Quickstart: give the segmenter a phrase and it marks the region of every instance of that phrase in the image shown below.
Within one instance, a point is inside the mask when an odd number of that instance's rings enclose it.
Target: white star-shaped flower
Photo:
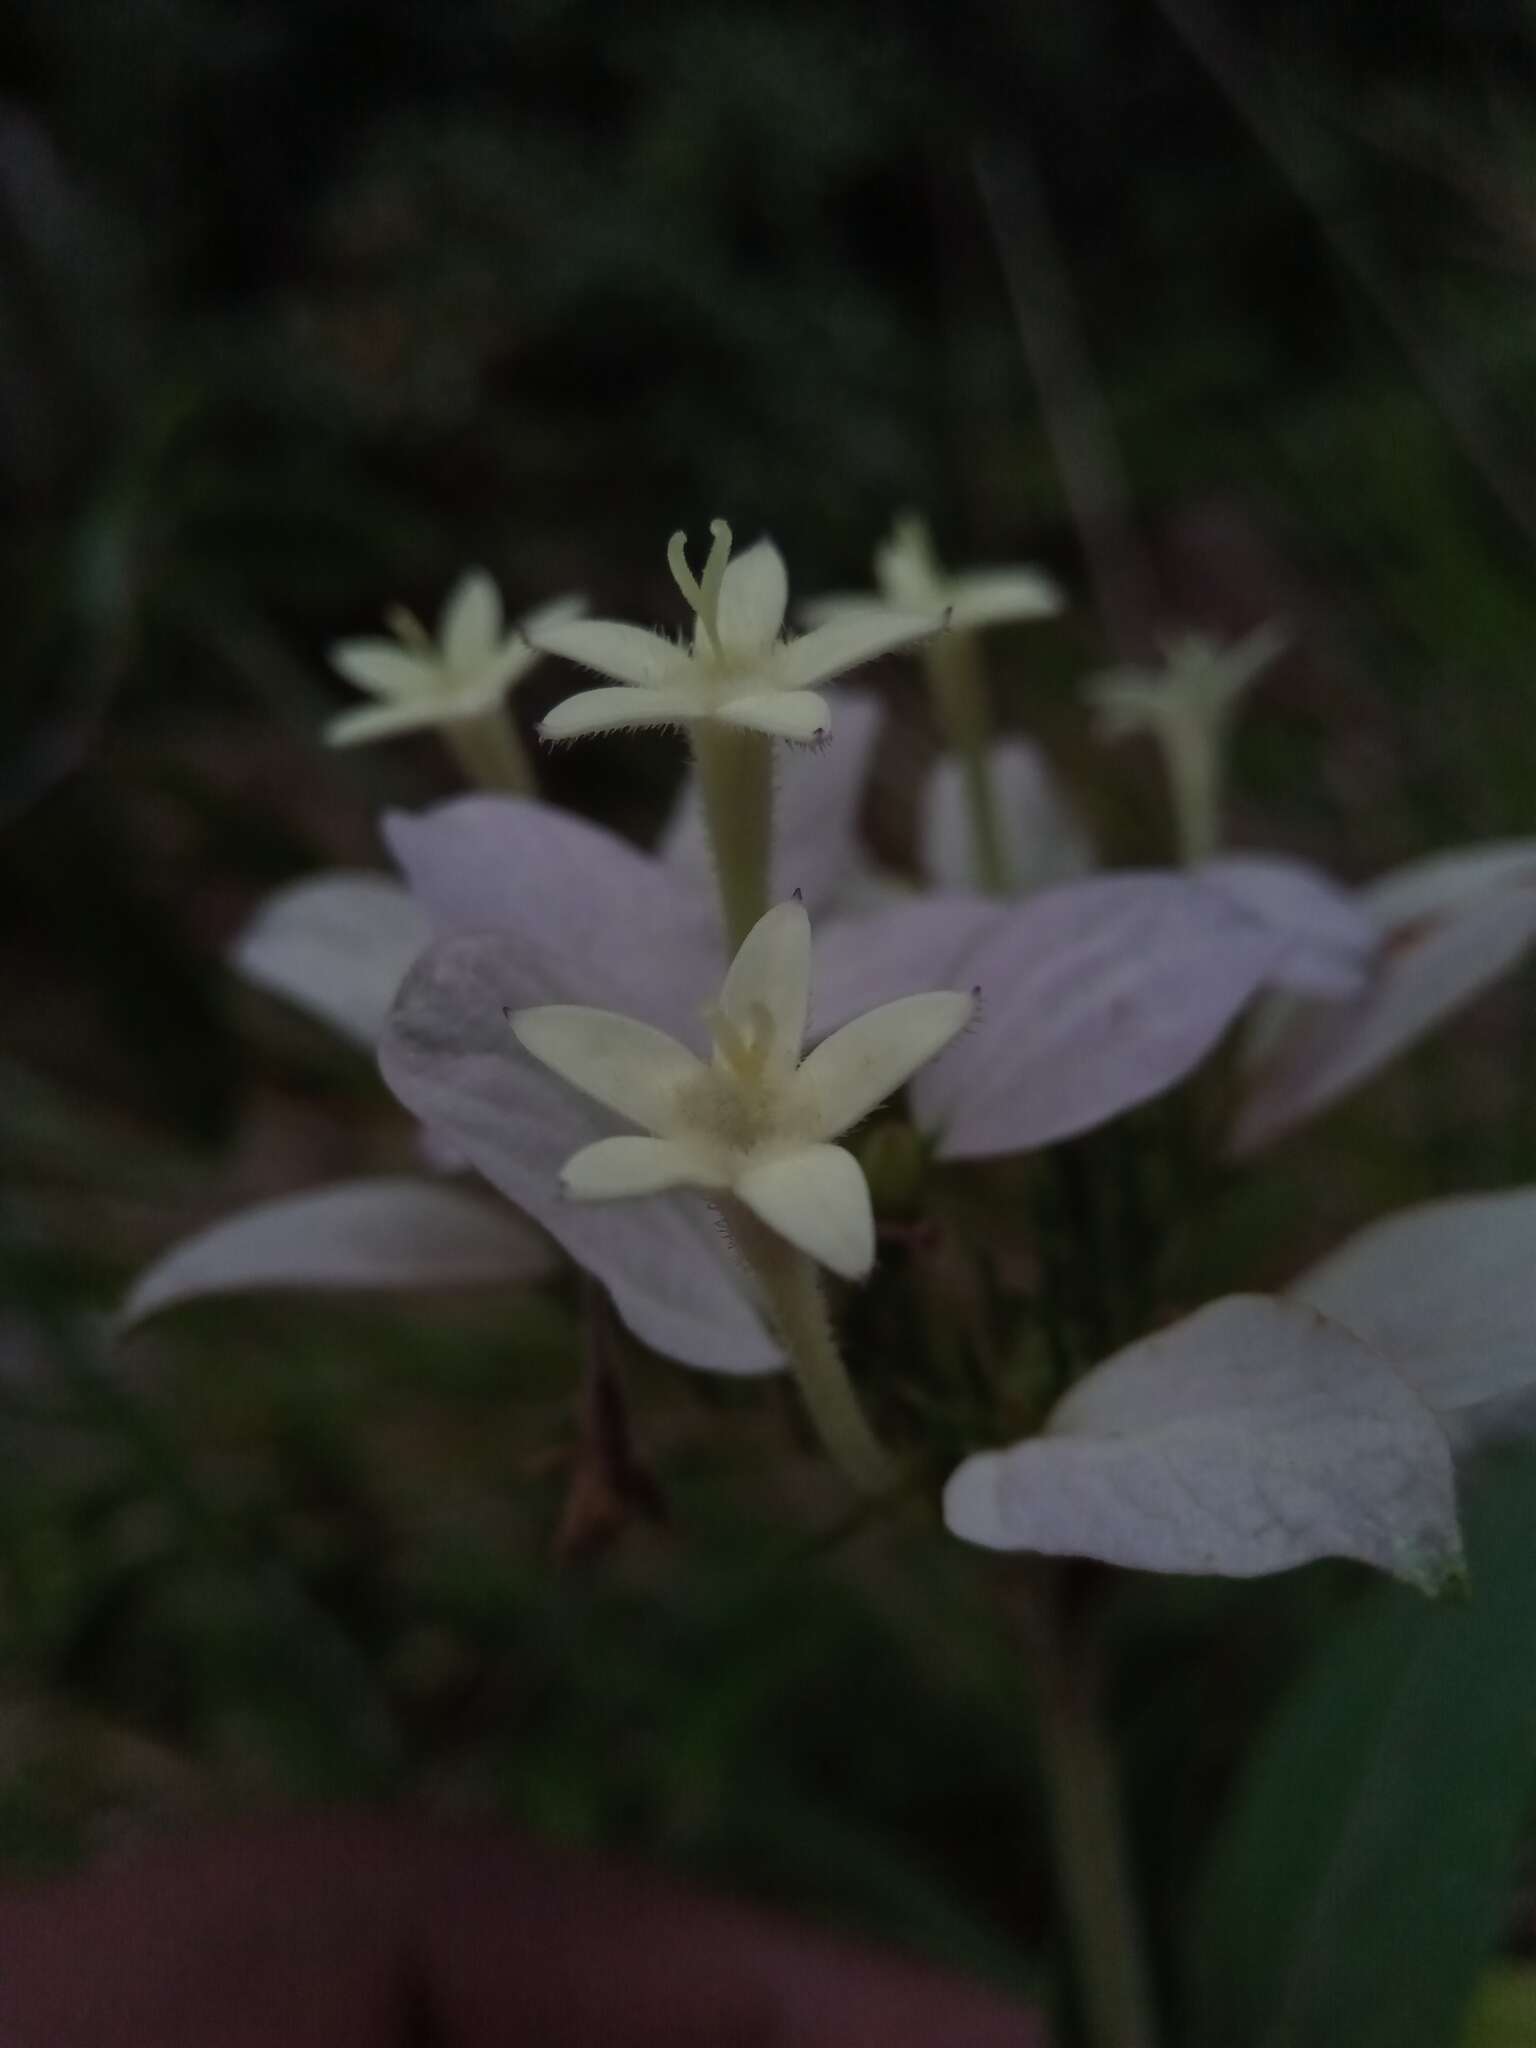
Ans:
[[[792,901],[772,908],[746,936],[708,1018],[714,1051],[707,1061],[664,1031],[613,1012],[556,1004],[514,1012],[509,1020],[519,1042],[545,1066],[646,1133],[605,1138],[578,1151],[562,1170],[565,1191],[579,1200],[602,1200],[690,1188],[731,1195],[770,1229],[847,1279],[866,1276],[875,1261],[875,1230],[868,1187],[854,1155],[834,1142],[950,1043],[974,1014],[974,996],[947,991],[913,995],[879,1007],[845,1025],[801,1058],[810,998],[811,930],[803,905]]]
[[[1144,733],[1153,736],[1165,758],[1187,860],[1207,859],[1216,849],[1226,745],[1232,719],[1249,688],[1286,648],[1286,635],[1274,624],[1264,624],[1237,640],[1225,644],[1204,634],[1189,634],[1165,642],[1162,670],[1127,667],[1112,670],[1084,684],[1084,695],[1095,712],[1098,737],[1108,740]]]
[[[951,630],[969,631],[999,624],[1033,620],[1054,615],[1062,609],[1061,591],[1046,573],[1030,566],[987,568],[951,575],[939,562],[926,521],[913,513],[895,520],[890,536],[876,549],[874,565],[878,596],[855,593],[829,594],[803,607],[804,616],[815,623],[856,612],[868,616],[890,608],[941,614]]]
[[[1193,632],[1170,640],[1164,645],[1165,665],[1159,672],[1129,667],[1112,670],[1084,685],[1085,694],[1096,712],[1101,736],[1111,739],[1145,731],[1161,736],[1172,728],[1186,728],[1205,734],[1221,731],[1251,684],[1285,650],[1285,636],[1272,624],[1264,624],[1242,638],[1225,644],[1210,636]]]
[[[802,742],[822,739],[830,729],[830,709],[813,686],[937,630],[939,615],[887,611],[842,616],[801,637],[783,635],[788,580],[780,552],[765,539],[732,561],[730,528],[719,518],[711,523],[712,544],[702,575],[696,580],[687,563],[683,533],[673,535],[667,552],[672,574],[696,618],[691,640],[679,643],[657,632],[610,620],[582,621],[542,628],[531,636],[539,648],[585,666],[623,687],[592,689],[555,706],[539,728],[548,741],[637,727],[686,726],[700,720]]]
[[[585,600],[571,595],[552,602],[505,629],[502,603],[495,581],[482,569],[471,569],[458,580],[444,602],[435,641],[412,612],[396,606],[385,616],[392,635],[343,640],[330,649],[331,664],[350,682],[380,702],[341,714],[328,723],[324,736],[331,745],[352,745],[401,733],[474,719],[492,711],[540,658],[530,639],[536,631],[577,616],[585,609]]]

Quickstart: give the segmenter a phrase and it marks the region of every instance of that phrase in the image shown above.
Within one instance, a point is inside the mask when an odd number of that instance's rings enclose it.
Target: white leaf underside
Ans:
[[[1213,1304],[1097,1367],[1060,1402],[1044,1434],[1001,1452],[980,1454],[961,1465],[946,1489],[946,1520],[955,1534],[989,1547],[1082,1556],[1158,1572],[1255,1576],[1327,1556],[1352,1558],[1429,1587],[1455,1567],[1459,1554],[1450,1448],[1434,1417],[1391,1367],[1346,1330],[1301,1304],[1239,1295]]]

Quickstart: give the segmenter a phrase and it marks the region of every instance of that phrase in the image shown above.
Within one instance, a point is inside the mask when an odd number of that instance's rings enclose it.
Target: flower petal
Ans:
[[[787,600],[787,574],[782,556],[772,542],[764,539],[730,560],[725,569],[719,597],[718,624],[724,645],[737,655],[755,654],[772,645],[782,629]]]
[[[835,1137],[860,1121],[962,1032],[976,1012],[974,996],[945,991],[915,994],[881,1006],[844,1025],[810,1052],[795,1079],[796,1096],[814,1106],[818,1128],[825,1138]]]
[[[652,1137],[627,1135],[601,1139],[583,1148],[567,1162],[560,1177],[566,1193],[577,1200],[601,1200],[649,1195],[685,1187],[724,1188],[729,1179],[714,1170],[706,1150],[698,1145]]]
[[[857,886],[867,865],[857,841],[858,812],[882,715],[876,700],[852,690],[838,697],[836,734],[826,746],[794,748],[780,755],[774,795],[774,862],[771,895],[781,901],[798,891],[813,917],[819,917],[834,901]],[[666,868],[705,901],[715,916],[713,863],[697,778],[690,776],[659,849]]]
[[[878,612],[851,611],[839,615],[801,637],[788,641],[777,651],[776,678],[784,689],[798,689],[816,685],[880,656],[931,636],[942,625],[942,617],[883,609]]]
[[[875,1225],[867,1183],[855,1157],[838,1145],[820,1144],[774,1158],[748,1168],[737,1180],[734,1193],[767,1226],[844,1278],[861,1279],[872,1269],[875,1257]]]
[[[438,639],[448,668],[464,673],[478,667],[494,654],[503,628],[503,606],[495,580],[482,568],[472,568],[461,576],[446,597],[439,622]]]
[[[951,578],[948,587],[951,602],[950,625],[957,630],[976,629],[1000,623],[1034,620],[1055,615],[1064,608],[1060,587],[1042,570],[1022,567],[974,571]]]
[[[1057,786],[1042,753],[1028,742],[1009,740],[994,746],[988,756],[1006,866],[1019,893],[1078,877],[1095,866],[1091,844],[1080,821]],[[964,763],[947,753],[935,764],[924,787],[920,829],[923,870],[942,888],[973,889],[979,886]]]
[[[1378,878],[1360,892],[1364,904],[1381,925],[1390,931],[1421,920],[1472,908],[1491,895],[1507,888],[1519,889],[1536,885],[1536,840],[1513,840],[1461,848],[1417,860]]]
[[[556,1004],[514,1011],[508,1022],[517,1041],[545,1066],[597,1102],[655,1134],[665,1134],[671,1127],[676,1091],[701,1077],[704,1068],[697,1056],[668,1034],[628,1016],[578,1005]]]
[[[257,1205],[219,1221],[176,1246],[140,1276],[123,1305],[120,1321],[125,1327],[179,1303],[199,1298],[268,1290],[382,1290],[526,1283],[546,1276],[553,1266],[548,1243],[521,1216],[456,1188],[400,1177],[342,1183]]]
[[[294,1003],[371,1052],[376,1045],[390,1005],[410,965],[431,941],[431,927],[425,912],[398,883],[378,874],[337,872],[305,880],[270,896],[238,937],[230,961],[247,980]]]
[[[479,663],[468,680],[457,680],[451,702],[460,715],[475,716],[498,705],[508,689],[523,679],[540,662],[541,654],[516,633],[510,633]]]
[[[831,729],[831,714],[824,698],[808,690],[790,689],[751,694],[724,701],[713,714],[722,723],[798,742],[811,742],[824,739]]]
[[[1457,1566],[1459,1549],[1452,1468],[1444,1433],[1420,1400],[1383,1360],[1344,1329],[1298,1303],[1236,1295],[1215,1303],[1098,1366],[1061,1400],[1041,1437],[964,1461],[945,1489],[945,1518],[953,1533],[986,1547],[1082,1556],[1151,1571],[1253,1577],[1328,1556],[1358,1559],[1432,1590]]]
[[[809,916],[801,903],[792,901],[772,907],[747,934],[731,965],[719,994],[719,1009],[750,1039],[759,1009],[766,1012],[772,1027],[771,1071],[788,1074],[799,1061],[809,1005],[812,946]]]
[[[390,639],[376,637],[344,640],[331,646],[328,657],[332,666],[354,686],[386,699],[402,699],[433,690],[437,673],[435,665]]]
[[[550,625],[528,626],[528,637],[541,651],[573,661],[622,684],[656,688],[672,680],[687,663],[687,655],[663,635],[623,622],[584,619]]]
[[[1168,685],[1146,670],[1126,666],[1102,672],[1084,682],[1080,691],[1092,714],[1095,736],[1108,742],[1146,732],[1157,733],[1170,717],[1177,715],[1178,705]]]
[[[854,612],[866,618],[873,616],[889,616],[891,608],[885,599],[868,591],[832,591],[797,603],[796,616],[808,628],[816,628]]]
[[[539,735],[548,743],[601,733],[685,725],[691,720],[708,714],[709,709],[697,687],[683,682],[663,688],[598,688],[584,691],[556,705],[539,723]]]
[[[338,747],[363,744],[412,732],[434,729],[454,714],[454,708],[445,697],[419,697],[413,700],[383,705],[368,706],[338,714],[325,723],[321,736],[326,745]]]
[[[460,798],[419,813],[390,812],[383,822],[384,837],[416,897],[441,932],[498,931],[514,940],[519,973],[513,1007],[573,999],[619,1011],[681,1034],[696,1028],[702,1006],[717,993],[726,966],[712,892],[692,893],[661,864],[603,828],[538,801],[479,795]]]
[[[567,593],[525,612],[517,622],[516,631],[531,641],[540,633],[583,617],[587,613],[588,601],[585,595],[580,593]]]
[[[1531,1428],[1536,1417],[1536,1187],[1427,1203],[1396,1213],[1362,1230],[1292,1283],[1288,1293],[1345,1326],[1398,1369],[1446,1427],[1458,1449]]]
[[[1068,883],[1010,908],[963,962],[963,978],[980,986],[981,1006],[976,1026],[953,1054],[918,1076],[913,1097],[921,1124],[939,1131],[943,1158],[981,1158],[1042,1146],[1091,1128],[1173,1086],[1205,1057],[1268,976],[1278,953],[1275,938],[1195,881],[1179,876],[1149,873]]]
[[[1202,863],[1195,876],[1286,941],[1270,978],[1272,985],[1303,994],[1329,998],[1354,994],[1362,985],[1368,963],[1380,944],[1380,931],[1358,899],[1303,862],[1276,857],[1234,854]]]
[[[520,945],[495,937],[458,936],[434,946],[410,974],[384,1034],[380,1063],[387,1083],[414,1114],[445,1138],[610,1290],[619,1315],[644,1342],[691,1365],[738,1375],[771,1371],[783,1361],[751,1295],[749,1279],[724,1245],[718,1220],[704,1200],[690,1194],[664,1195],[629,1205],[569,1201],[560,1190],[559,1173],[582,1147],[603,1135],[606,1115],[518,1050],[509,1035],[502,1011],[518,1001],[527,979]]]
[[[1244,1102],[1233,1129],[1232,1148],[1238,1154],[1250,1152],[1291,1129],[1358,1085],[1509,970],[1536,941],[1536,866],[1518,869],[1458,907],[1393,922],[1364,991],[1352,1000],[1325,1006],[1296,1003],[1263,1017],[1246,1053],[1250,1070]],[[1450,877],[1426,876],[1426,886],[1445,886]]]

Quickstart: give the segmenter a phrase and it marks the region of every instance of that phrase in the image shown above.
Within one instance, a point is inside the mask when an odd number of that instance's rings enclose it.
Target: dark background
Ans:
[[[639,1364],[637,1399],[674,1507],[671,1534],[637,1526],[595,1567],[549,1564],[570,1453],[575,1297],[520,1310],[277,1306],[199,1311],[119,1352],[99,1322],[136,1266],[193,1224],[251,1198],[403,1160],[403,1121],[362,1062],[233,983],[221,954],[264,890],[321,864],[376,864],[375,809],[453,789],[431,739],[332,756],[314,734],[342,697],[322,650],[402,598],[428,614],[466,563],[485,562],[516,609],[576,586],[612,615],[675,620],[663,543],[717,514],[781,542],[798,593],[859,583],[894,511],[925,508],[950,562],[1042,560],[1072,594],[1064,620],[996,643],[1000,716],[1044,739],[1116,855],[1158,858],[1167,828],[1150,759],[1091,747],[1075,682],[1154,627],[1289,621],[1297,649],[1240,734],[1235,838],[1305,852],[1353,880],[1439,845],[1529,832],[1536,823],[1536,21],[1526,5],[965,4],[597,6],[269,0],[13,0],[0,23],[0,425],[5,491],[0,713],[0,1863],[42,1868],[168,1813],[378,1795],[514,1818],[805,1905],[1018,1983],[1039,1955],[1045,1886],[1020,1681],[964,1561],[926,1541],[870,1554],[808,1535],[838,1511],[804,1470],[770,1483],[752,1453],[783,1421],[671,1367]],[[1534,1177],[1536,1116],[1528,976],[1277,1158],[1211,1225],[1212,1277],[1263,1285],[1390,1201]],[[1236,1752],[1354,1580],[1313,1572],[1261,1588],[1142,1587],[1125,1620],[1134,1761],[1172,1920]],[[1078,404],[1103,405],[1128,502],[1107,543],[1135,602],[1107,619],[1052,449]],[[551,794],[644,835],[661,817],[678,758],[668,742],[565,750],[546,770]],[[927,735],[913,684],[897,673],[869,823],[889,859],[904,857]],[[540,675],[517,700],[529,722],[560,687]]]

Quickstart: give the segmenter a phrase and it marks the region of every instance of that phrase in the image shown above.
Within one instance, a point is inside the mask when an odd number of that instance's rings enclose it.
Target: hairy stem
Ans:
[[[761,1284],[768,1308],[788,1355],[802,1399],[825,1449],[855,1489],[870,1496],[891,1491],[900,1474],[862,1411],[835,1338],[819,1272],[810,1257],[773,1232],[737,1204],[731,1204],[729,1220],[739,1246]]]
[[[444,741],[469,782],[479,789],[511,794],[531,796],[537,792],[533,766],[508,706],[502,705],[488,711],[441,725]]]
[[[1093,2048],[1155,2048],[1154,2004],[1128,1862],[1113,1753],[1102,1715],[1100,1676],[1093,1644],[1063,1613],[1061,1566],[1047,1564],[1041,1568],[1038,1603],[1031,1611],[1039,1726],[1050,1802],[1058,1877],[1074,1955],[1087,2036]]]
[[[768,908],[772,817],[772,743],[767,735],[727,728],[701,719],[691,727],[693,751],[716,873],[729,951],[732,955]]]
[[[960,762],[971,833],[973,869],[980,887],[988,894],[1007,895],[1013,886],[998,811],[990,757],[991,720],[977,636],[969,631],[949,629],[934,636],[924,647],[924,658],[934,715],[948,747]]]

